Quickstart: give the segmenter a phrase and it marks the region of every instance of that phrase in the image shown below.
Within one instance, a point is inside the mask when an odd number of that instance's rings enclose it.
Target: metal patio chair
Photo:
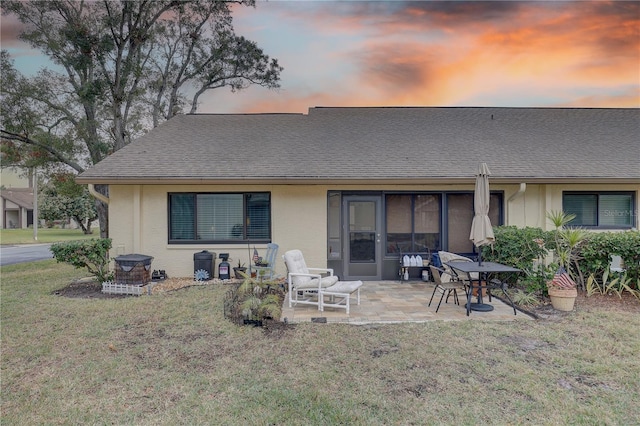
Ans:
[[[443,269],[431,265],[429,266],[432,276],[435,283],[435,287],[428,305],[430,307],[436,292],[440,292],[441,296],[435,313],[437,313],[444,298],[447,304],[449,298],[453,293],[454,301],[457,305],[460,305],[457,291],[462,290],[467,296],[467,291],[464,282],[454,279],[451,281],[444,281],[442,278],[443,275],[449,275],[448,272]]]

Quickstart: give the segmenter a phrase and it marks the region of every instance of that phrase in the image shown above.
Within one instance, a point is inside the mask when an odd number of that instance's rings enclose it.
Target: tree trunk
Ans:
[[[98,217],[100,230],[100,238],[109,238],[109,223],[108,212],[109,206],[97,199],[95,201],[98,213]],[[95,190],[101,194],[107,197],[109,196],[109,189],[108,185],[95,185]]]
[[[77,216],[73,216],[73,218],[72,218],[80,228],[85,235],[89,234],[90,232],[87,231],[87,228],[84,223],[82,218],[81,218]]]

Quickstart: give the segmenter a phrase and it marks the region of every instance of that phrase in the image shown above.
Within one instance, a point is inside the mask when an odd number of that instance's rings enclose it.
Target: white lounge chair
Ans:
[[[282,256],[287,268],[288,293],[289,307],[299,304],[317,305],[319,311],[323,311],[325,307],[345,308],[348,315],[350,310],[350,297],[352,293],[357,293],[357,304],[360,305],[360,289],[363,281],[339,281],[337,276],[333,275],[333,269],[327,268],[308,268],[300,250],[289,250]]]

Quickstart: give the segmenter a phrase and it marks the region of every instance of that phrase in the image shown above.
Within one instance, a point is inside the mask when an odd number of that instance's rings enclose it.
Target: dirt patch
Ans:
[[[585,292],[579,292],[578,296],[575,302],[575,306],[574,310],[591,312],[592,311],[602,310],[618,312],[636,313],[640,313],[640,300],[629,293],[623,293],[620,297],[614,294],[610,295],[595,294],[591,296],[587,297]],[[558,319],[571,315],[571,312],[566,312],[555,310],[548,299],[543,303],[533,308],[526,309],[541,319],[547,319],[551,320]]]
[[[102,284],[96,281],[84,279],[72,282],[68,286],[53,292],[54,295],[72,298],[85,298],[96,299],[113,298],[136,297],[138,296],[126,295],[102,293]],[[219,280],[201,281],[195,281],[191,278],[170,278],[162,281],[149,283],[151,294],[156,294],[164,292],[173,291],[192,286],[214,284],[229,283],[234,280],[229,280],[223,281]],[[149,287],[145,285],[143,295],[147,295]]]
[[[131,297],[126,295],[119,295],[102,293],[102,287],[101,283],[94,281],[75,281],[68,285],[68,286],[53,292],[54,295],[72,298],[98,299],[113,298],[118,298]]]

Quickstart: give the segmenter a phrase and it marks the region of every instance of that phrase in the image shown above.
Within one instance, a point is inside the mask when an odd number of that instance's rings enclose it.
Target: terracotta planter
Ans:
[[[575,300],[577,296],[577,289],[559,289],[551,287],[547,289],[553,308],[560,311],[572,311],[574,307]]]
[[[481,284],[481,289],[482,297],[486,297],[487,295],[487,282],[485,281],[481,281],[480,286]],[[479,290],[477,287],[473,289],[472,295],[475,297],[479,296],[478,295]]]

